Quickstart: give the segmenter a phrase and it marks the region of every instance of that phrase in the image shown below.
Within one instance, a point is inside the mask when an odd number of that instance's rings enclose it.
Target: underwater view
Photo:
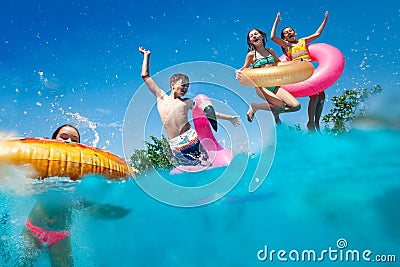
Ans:
[[[137,264],[143,266],[252,266],[294,264],[309,266],[313,260],[301,260],[302,250],[315,250],[318,263],[327,266],[365,266],[366,261],[361,258],[364,250],[373,252],[368,258],[373,260],[376,255],[397,255],[400,240],[399,221],[399,204],[400,188],[398,178],[400,158],[396,152],[398,148],[399,132],[391,130],[355,131],[343,137],[336,137],[323,135],[313,136],[278,128],[278,143],[274,163],[266,181],[256,193],[248,194],[248,185],[251,175],[244,175],[238,185],[222,199],[208,205],[192,208],[172,207],[147,196],[132,180],[124,183],[108,182],[100,176],[87,177],[80,182],[60,181],[37,182],[26,187],[30,194],[17,194],[15,188],[1,193],[1,212],[2,216],[1,241],[2,265],[11,266],[17,261],[22,242],[20,237],[27,217],[38,198],[47,198],[50,202],[66,201],[70,202],[82,199],[98,203],[118,205],[129,212],[123,218],[119,219],[97,217],[92,209],[72,210],[71,244],[75,266],[131,266]],[[269,256],[271,250],[299,251],[299,260],[278,261],[277,254]],[[358,250],[361,259],[352,261],[338,258],[340,251]],[[34,266],[49,266],[48,255],[44,251]],[[257,251],[264,250],[267,245],[269,250],[266,261],[259,260]],[[330,258],[328,253],[321,259],[321,252],[330,248],[337,251]],[[339,250],[337,243],[340,239],[349,245]],[[249,168],[255,168],[258,159],[250,159]],[[396,266],[393,262],[375,264],[386,266]],[[308,153],[312,145],[318,157]],[[188,174],[180,179],[199,178]],[[151,179],[152,174],[137,179]]]
[[[397,266],[400,259],[400,111],[399,46],[400,4],[392,0],[383,5],[368,5],[361,1],[309,1],[302,7],[295,1],[278,2],[152,1],[27,1],[2,2],[0,21],[0,266],[287,266],[291,265],[352,266]],[[313,72],[305,80],[321,70],[324,76],[334,76],[331,82],[316,81],[316,92],[296,93],[285,83],[289,95],[278,93],[281,88],[274,87],[260,97],[252,84],[245,86],[239,73],[247,67],[256,65],[257,55],[284,58],[280,44],[285,46],[283,30],[290,27],[299,37],[310,36],[321,26],[323,33],[311,38],[316,50],[310,45]],[[184,166],[171,140],[182,135],[169,120],[188,126],[178,113],[162,114],[168,105],[186,109],[188,122],[195,131],[208,158],[196,158],[201,164]],[[320,129],[309,120],[312,96],[323,94]],[[327,61],[313,57],[320,51],[327,59],[329,67],[340,66],[336,72],[323,69]],[[190,82],[181,77],[176,82],[170,79],[176,72],[190,76]],[[279,22],[276,32],[282,39],[270,38],[274,22]],[[160,140],[164,141],[173,156],[165,156]],[[274,105],[277,98],[283,103],[279,114]],[[35,179],[33,165],[44,179]],[[281,79],[295,80],[295,74],[288,74]],[[156,165],[145,157],[157,159]],[[22,146],[14,150],[12,142]],[[69,165],[76,156],[80,161]],[[253,61],[247,65],[249,54]],[[301,64],[311,66],[305,59]]]

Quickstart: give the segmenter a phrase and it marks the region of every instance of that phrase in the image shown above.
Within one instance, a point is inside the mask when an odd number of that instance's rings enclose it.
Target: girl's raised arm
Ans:
[[[307,43],[311,42],[318,38],[322,33],[328,21],[328,11],[326,11],[325,14],[324,19],[322,23],[315,33],[305,38],[304,38],[306,42]]]
[[[272,28],[271,31],[270,36],[271,40],[277,44],[282,47],[286,47],[287,45],[286,41],[285,41],[280,38],[276,36],[276,29],[278,24],[281,20],[280,16],[280,12],[278,12]]]

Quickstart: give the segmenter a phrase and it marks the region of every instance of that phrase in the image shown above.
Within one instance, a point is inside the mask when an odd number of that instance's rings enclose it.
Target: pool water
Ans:
[[[37,198],[46,195],[57,200],[60,195],[71,201],[83,198],[95,202],[116,205],[130,210],[129,214],[121,219],[108,220],[94,217],[85,209],[72,211],[71,242],[75,266],[273,266],[297,264],[303,266],[314,264],[300,259],[295,262],[288,255],[295,256],[294,251],[315,250],[319,257],[322,250],[337,250],[338,259],[329,258],[327,253],[318,263],[325,266],[364,266],[366,262],[345,261],[340,259],[340,251],[357,250],[361,252],[367,250],[372,251],[371,260],[376,255],[396,255],[399,262],[400,232],[400,154],[400,132],[393,130],[353,130],[346,135],[312,134],[288,130],[285,126],[277,127],[277,146],[273,165],[263,185],[254,193],[248,193],[248,187],[251,177],[246,174],[232,191],[220,200],[207,205],[194,208],[180,208],[167,205],[148,196],[134,181],[120,182],[109,182],[98,176],[87,177],[80,182],[73,182],[52,180],[48,182],[29,182],[29,190],[17,190],[2,183],[1,197],[0,266],[14,266],[18,257],[18,248],[22,243],[20,236],[26,219]],[[47,250],[43,250],[34,266],[50,266]],[[279,259],[277,253],[270,255],[271,250],[288,252]],[[179,179],[192,179],[193,175],[184,173]],[[395,266],[397,263],[380,263],[380,266]],[[150,173],[137,179],[145,179],[157,174]],[[257,163],[256,159],[250,158],[250,168]],[[348,245],[339,248],[339,241],[344,242]]]

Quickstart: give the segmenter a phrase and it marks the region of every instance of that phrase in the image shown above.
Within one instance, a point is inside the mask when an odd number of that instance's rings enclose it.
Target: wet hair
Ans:
[[[62,128],[66,127],[70,127],[74,129],[75,129],[78,134],[78,140],[79,138],[78,142],[80,142],[80,134],[77,128],[69,124],[65,124],[57,128],[54,132],[52,136],[52,139],[56,139],[58,134],[61,130]]]
[[[251,43],[251,41],[249,35],[251,31],[255,30],[259,32],[263,37],[262,42],[263,42],[263,46],[265,47],[267,40],[266,33],[261,30],[257,28],[253,28],[255,29],[252,29],[248,32],[247,37],[248,52],[252,51],[254,48],[254,47]]]
[[[189,84],[190,82],[189,77],[185,74],[179,73],[175,73],[177,74],[173,74],[170,78],[170,84],[171,86],[175,84],[178,80],[182,80],[182,84]]]

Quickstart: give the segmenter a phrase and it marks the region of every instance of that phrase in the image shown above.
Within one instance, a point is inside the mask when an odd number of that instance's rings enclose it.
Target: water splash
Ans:
[[[93,132],[94,136],[94,140],[90,142],[90,145],[96,148],[100,140],[100,136],[97,130],[96,129],[99,123],[91,121],[90,119],[81,115],[80,113],[76,112],[75,113],[67,111],[60,107],[59,109],[62,113],[63,114],[70,116],[72,119],[77,121],[77,128],[88,128]]]
[[[0,163],[0,191],[3,193],[18,195],[22,196],[31,194],[33,190],[32,184],[32,180],[27,177],[33,177],[35,172],[32,167],[25,165],[20,166],[16,166],[4,163]]]

